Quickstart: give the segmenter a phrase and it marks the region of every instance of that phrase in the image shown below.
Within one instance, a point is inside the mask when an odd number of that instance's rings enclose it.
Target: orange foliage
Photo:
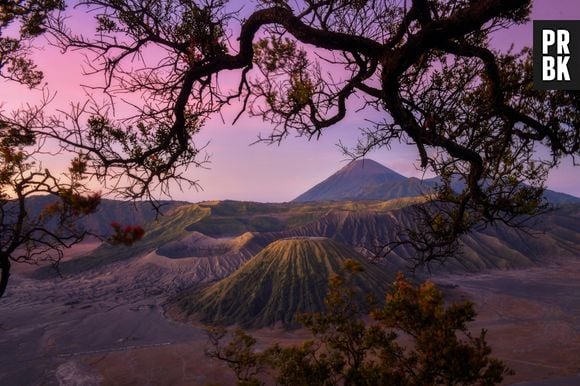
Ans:
[[[145,234],[145,230],[141,226],[135,225],[126,225],[124,226],[115,221],[110,224],[114,231],[114,234],[109,238],[109,242],[116,245],[120,244],[124,245],[129,246],[138,241],[142,239]]]

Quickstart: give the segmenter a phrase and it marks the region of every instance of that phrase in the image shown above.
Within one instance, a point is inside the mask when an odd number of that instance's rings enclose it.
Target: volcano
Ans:
[[[429,191],[435,184],[431,182],[425,182],[415,178],[408,178],[370,159],[356,160],[351,162],[325,180],[310,189],[292,201],[297,202],[322,201],[361,200],[386,200],[403,197],[419,196]]]
[[[320,237],[300,237],[279,240],[270,244],[230,276],[212,285],[190,293],[179,300],[178,305],[186,314],[195,316],[205,323],[225,325],[237,324],[243,327],[261,327],[273,325],[279,322],[286,326],[294,325],[298,314],[308,312],[318,312],[324,310],[329,280],[334,275],[340,275],[346,260],[355,260],[361,264],[364,271],[353,276],[352,283],[361,295],[370,293],[377,299],[384,297],[387,286],[392,280],[392,276],[382,268],[371,263],[352,249],[331,239]]]

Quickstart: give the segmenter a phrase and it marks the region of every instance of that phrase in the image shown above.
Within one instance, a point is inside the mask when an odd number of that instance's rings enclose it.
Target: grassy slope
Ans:
[[[105,243],[88,255],[74,260],[62,262],[59,266],[61,272],[67,274],[72,274],[81,272],[108,264],[128,259],[135,256],[141,255],[156,249],[160,246],[173,240],[182,238],[189,233],[184,229],[192,223],[198,221],[210,214],[209,209],[189,204],[177,208],[157,220],[148,224],[145,237],[140,241],[131,246],[117,245],[112,245]],[[54,273],[48,266],[38,272],[40,276],[50,275]]]
[[[297,313],[321,311],[324,307],[324,301],[330,276],[340,273],[343,262],[347,259],[357,259],[363,266],[365,271],[355,278],[355,285],[365,293],[371,292],[379,299],[384,295],[387,285],[391,278],[383,269],[371,264],[350,248],[329,239],[285,239],[272,243],[230,276],[213,285],[197,291],[180,299],[179,304],[187,314],[198,314],[202,321],[215,324],[238,324],[244,327],[261,327],[281,322],[285,325],[293,325]]]

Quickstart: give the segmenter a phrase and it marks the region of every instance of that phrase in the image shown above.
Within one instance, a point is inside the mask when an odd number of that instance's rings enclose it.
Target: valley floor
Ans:
[[[580,302],[580,261],[570,261],[557,266],[508,271],[497,271],[467,276],[458,275],[436,278],[436,283],[459,285],[449,293],[451,298],[466,298],[475,302],[478,315],[476,321],[472,325],[473,329],[478,331],[482,328],[488,330],[488,340],[493,350],[493,355],[505,361],[517,373],[507,380],[506,384],[528,381],[535,381],[522,383],[521,386],[580,385]]]
[[[0,301],[0,385],[203,385],[209,383],[233,384],[232,374],[224,366],[205,357],[206,334],[202,326],[191,326],[171,321],[164,316],[162,307],[169,294],[159,285],[159,276],[142,274],[130,262],[108,266],[106,271],[88,273],[64,279],[36,280],[28,278],[25,271],[14,273],[7,294]],[[470,299],[475,301],[479,315],[473,329],[486,328],[494,355],[506,361],[517,373],[505,383],[538,386],[579,384],[580,361],[580,261],[572,261],[548,267],[509,271],[496,271],[473,275],[446,275],[435,278],[436,282],[442,284],[451,299]],[[283,331],[275,329],[265,329],[254,332],[263,346],[275,341],[297,342],[308,337],[304,331]]]

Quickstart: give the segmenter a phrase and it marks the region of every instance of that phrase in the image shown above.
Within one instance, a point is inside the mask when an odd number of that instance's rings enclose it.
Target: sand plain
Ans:
[[[233,375],[223,364],[207,358],[204,353],[207,339],[203,326],[179,323],[164,315],[164,305],[169,297],[192,285],[188,271],[163,262],[159,256],[149,255],[70,277],[39,280],[28,277],[33,268],[23,266],[16,269],[5,297],[0,300],[0,385],[204,385],[209,383],[229,385],[234,383]],[[474,301],[479,315],[471,327],[475,330],[486,327],[494,355],[506,361],[517,373],[504,383],[525,386],[580,385],[580,260],[568,260],[543,267],[506,271],[492,271],[468,275],[441,275],[433,280],[442,285],[451,300],[468,299]],[[307,338],[307,332],[300,330],[289,331],[269,328],[253,332],[262,348],[275,341],[291,344]],[[94,247],[85,245],[70,256],[72,258]]]

